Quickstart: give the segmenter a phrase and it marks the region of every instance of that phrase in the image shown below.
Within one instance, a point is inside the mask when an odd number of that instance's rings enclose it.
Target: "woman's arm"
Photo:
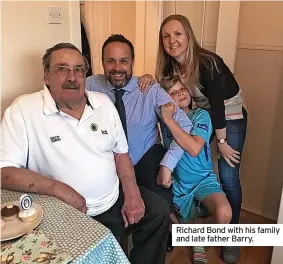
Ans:
[[[239,86],[229,68],[219,56],[215,55],[215,63],[211,62],[207,59],[202,59],[200,62],[200,83],[202,86],[201,92],[207,97],[208,97],[211,108],[211,118],[212,124],[214,129],[221,129],[226,127],[225,106],[224,101],[238,94],[239,90]]]
[[[213,126],[215,130],[217,140],[223,139],[227,140],[226,129],[226,124],[225,109],[224,100],[232,97],[236,95],[239,91],[239,87],[233,75],[226,64],[224,62],[221,57],[215,55],[215,64],[212,64],[212,69],[207,68],[208,61],[200,63],[200,83],[204,88],[204,92],[209,99],[210,104],[211,108],[211,117]],[[240,158],[237,151],[228,145],[226,140],[225,144],[217,142],[218,149],[221,155],[225,160],[231,167],[235,167],[232,162],[239,163]]]
[[[149,88],[149,87],[155,83],[155,81],[152,75],[148,74],[143,74],[145,75],[140,76],[138,81],[139,87],[139,88],[142,92],[146,92]]]

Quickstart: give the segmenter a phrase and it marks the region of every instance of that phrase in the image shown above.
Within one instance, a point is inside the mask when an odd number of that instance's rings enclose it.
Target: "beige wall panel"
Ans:
[[[41,59],[44,54],[46,49],[60,42],[71,42],[80,48],[81,44],[80,35],[80,27],[79,2],[71,1],[52,1],[48,2],[36,1],[25,2],[1,1],[1,7],[2,11],[1,24],[1,50],[2,56],[1,73],[2,77],[1,84],[1,118],[5,109],[11,104],[14,99],[20,95],[37,91],[43,89],[43,69],[41,63]],[[47,24],[47,15],[48,7],[58,6],[61,7],[62,15],[62,24]]]
[[[136,21],[135,42],[135,59],[134,74],[137,75],[141,75],[144,73],[145,67],[145,60],[144,62],[145,56],[145,38],[146,38],[145,34],[146,14],[146,3],[143,1],[137,1],[136,4]]]
[[[282,116],[283,110],[283,106],[282,102],[283,98],[283,52],[277,51],[267,51],[239,49],[237,58],[236,77],[243,90],[245,99],[248,105],[248,111],[249,115],[248,120],[248,132],[241,171],[241,175],[243,190],[243,207],[248,210],[265,216],[276,220],[278,211],[279,203],[283,182],[282,172],[283,170],[282,153],[283,145],[283,120]]]
[[[156,58],[157,54],[158,42],[158,33],[160,25],[162,18],[162,2],[152,1],[146,2],[142,1],[138,1],[136,4],[136,33],[135,50],[136,54],[134,74],[139,76],[145,73],[149,73],[154,76],[155,72]]]
[[[203,46],[214,46],[216,45],[217,33],[218,25],[219,5],[219,1],[206,1],[205,6],[206,4],[205,11],[204,25],[203,40]]]
[[[98,2],[97,5],[97,11],[95,15],[96,15],[98,20],[96,21],[97,25],[97,31],[96,35],[97,41],[98,46],[96,50],[96,63],[97,65],[99,61],[99,69],[96,64],[95,72],[97,68],[99,73],[103,73],[102,60],[101,61],[102,56],[101,49],[104,42],[110,35],[111,33],[111,14],[112,16],[111,9],[111,2],[106,1],[104,2]]]
[[[198,41],[200,41],[201,37],[203,18],[204,2],[202,1],[177,1],[176,4],[176,14],[181,14],[187,17],[189,20],[192,26],[194,32]]]
[[[120,2],[113,1],[112,3],[111,1],[111,34],[122,34],[128,39],[135,45],[135,40],[136,18],[136,2],[134,1]],[[125,15],[125,11],[126,13],[126,18]]]
[[[217,34],[216,53],[223,58],[223,59],[232,72],[234,73],[235,69],[236,53],[237,49],[238,29],[239,20],[240,2],[236,1],[230,2],[231,1],[220,2],[218,28]]]
[[[163,20],[167,17],[171,15],[175,14],[176,8],[176,2],[174,1],[165,1],[161,4],[163,4],[163,9],[162,20]]]
[[[216,52],[216,47],[214,46],[204,46],[202,47],[212,52]]]
[[[102,2],[94,1],[85,1],[84,7],[85,9],[84,13],[85,15],[85,26],[89,41],[92,57],[92,69],[94,74],[103,73],[102,63],[101,58],[102,54],[101,53],[101,48],[105,40],[110,36],[111,32],[111,2],[106,1]]]
[[[70,37],[70,41],[77,47],[81,50],[82,46],[81,39],[81,28],[80,9],[80,2],[77,0],[73,0],[75,1],[70,1],[68,2],[69,8],[68,13],[70,14],[66,15],[69,17]]]
[[[257,2],[249,1],[242,1],[241,4],[241,16],[239,26],[239,45],[272,46],[283,46],[283,2],[281,1],[276,2],[268,1]]]
[[[145,55],[144,59],[145,63],[144,68],[144,73],[148,73],[152,75],[153,76],[155,76],[156,61],[158,45],[158,34],[160,25],[161,17],[161,6],[159,2],[155,1],[156,2],[146,2],[146,10],[145,31]]]

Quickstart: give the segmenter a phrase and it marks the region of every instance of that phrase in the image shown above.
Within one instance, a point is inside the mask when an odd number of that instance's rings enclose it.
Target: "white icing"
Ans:
[[[19,216],[20,218],[24,218],[32,216],[35,214],[36,214],[37,210],[35,207],[32,207],[28,210],[24,210],[19,212]]]

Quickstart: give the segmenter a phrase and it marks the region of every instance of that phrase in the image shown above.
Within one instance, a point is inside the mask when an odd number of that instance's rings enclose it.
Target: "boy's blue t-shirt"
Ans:
[[[190,134],[193,136],[199,136],[203,138],[205,142],[204,146],[197,157],[193,157],[186,151],[182,158],[178,163],[173,173],[174,180],[179,181],[183,184],[192,184],[200,181],[204,178],[210,173],[214,173],[213,168],[211,157],[211,153],[209,141],[213,130],[211,119],[209,113],[205,110],[198,108],[189,111],[188,115],[193,125],[193,127]],[[172,134],[166,126],[162,123],[161,128],[165,147],[168,148],[173,138]]]

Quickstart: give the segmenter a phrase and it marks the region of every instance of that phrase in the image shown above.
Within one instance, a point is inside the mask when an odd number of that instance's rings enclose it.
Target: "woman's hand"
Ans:
[[[152,75],[148,74],[145,74],[140,77],[139,78],[138,82],[139,88],[142,92],[146,92],[148,90],[149,86],[154,84],[155,82],[155,81]]]
[[[168,102],[167,104],[161,106],[161,116],[165,123],[167,122],[165,121],[169,121],[172,120],[175,113],[176,113],[177,109],[176,105],[172,102]]]
[[[222,144],[221,143],[217,143],[218,149],[220,153],[220,155],[224,158],[228,165],[234,168],[235,166],[232,162],[236,163],[240,163],[240,152],[239,152],[235,150],[230,146],[226,143]]]

